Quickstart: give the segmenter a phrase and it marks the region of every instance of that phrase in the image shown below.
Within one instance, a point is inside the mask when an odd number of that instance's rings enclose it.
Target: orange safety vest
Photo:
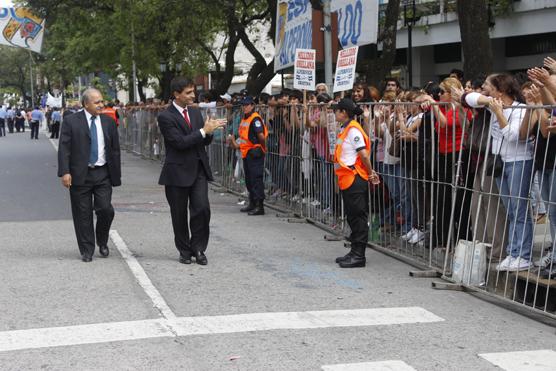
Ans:
[[[367,151],[370,152],[370,142],[368,137],[361,126],[357,121],[353,120],[340,132],[337,139],[334,157],[335,163],[334,167],[338,180],[338,185],[341,191],[347,189],[354,183],[356,174],[359,174],[364,180],[368,180],[369,174],[360,157],[357,157],[354,166],[350,167],[341,162],[342,146],[343,142],[347,136],[351,128],[356,128],[361,132],[364,138],[365,146]]]
[[[116,110],[110,107],[105,107],[102,112],[102,114],[104,114],[112,118],[118,126],[119,125],[119,121],[116,114]]]
[[[260,147],[264,151],[265,151],[261,144],[256,144],[252,143],[249,139],[249,129],[251,124],[256,117],[261,121],[264,129],[264,135],[265,141],[268,136],[268,130],[261,117],[257,112],[253,112],[247,119],[243,118],[240,124],[238,134],[239,132],[239,136],[238,143],[242,154],[242,158],[246,157],[249,150]]]

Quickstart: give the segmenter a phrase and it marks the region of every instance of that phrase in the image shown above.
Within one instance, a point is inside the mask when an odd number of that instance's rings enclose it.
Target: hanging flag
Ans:
[[[39,53],[41,50],[45,27],[45,20],[36,16],[27,8],[0,8],[0,44],[18,47],[30,50]]]
[[[331,4],[331,10],[337,12],[338,26],[338,37],[342,47],[360,46],[377,43],[378,27],[378,15],[379,7],[378,0],[333,0]]]

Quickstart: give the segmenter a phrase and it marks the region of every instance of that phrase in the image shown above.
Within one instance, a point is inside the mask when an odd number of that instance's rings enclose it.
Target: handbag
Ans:
[[[502,176],[503,171],[504,167],[504,163],[502,160],[500,154],[496,155],[492,154],[492,142],[491,145],[491,150],[487,157],[485,166],[486,166],[486,176],[498,177]],[[501,148],[504,140],[504,136],[502,139]]]

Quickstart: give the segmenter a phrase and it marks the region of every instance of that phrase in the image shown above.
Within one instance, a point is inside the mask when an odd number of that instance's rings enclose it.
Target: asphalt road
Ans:
[[[416,279],[408,276],[411,267],[369,249],[366,269],[341,270],[332,261],[344,252],[343,243],[323,240],[324,232],[308,224],[290,223],[269,210],[264,217],[249,217],[239,212],[236,197],[211,191],[212,216],[208,266],[178,264],[169,214],[162,187],[156,185],[161,165],[127,154],[123,156],[123,186],[114,190],[113,201],[116,211],[109,259],[95,258],[89,265],[80,261],[70,216],[69,201],[56,176],[55,149],[44,137],[32,143],[25,133],[0,139],[0,153],[4,166],[1,177],[0,262],[0,370],[399,370],[499,370],[493,357],[479,354],[506,353],[501,358],[511,365],[500,366],[505,370],[521,369],[524,361],[534,370],[555,370],[556,361],[542,368],[542,363],[556,360],[556,329],[460,292],[431,290],[431,279]],[[536,351],[530,354],[514,353],[520,351]]]

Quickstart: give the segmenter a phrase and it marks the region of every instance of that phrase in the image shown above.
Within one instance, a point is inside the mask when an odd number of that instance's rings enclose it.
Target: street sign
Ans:
[[[351,90],[353,86],[355,78],[355,71],[356,67],[358,50],[358,45],[353,47],[349,48],[339,51],[337,61],[336,72],[333,92],[337,92]]]
[[[315,65],[316,51],[313,49],[296,49],[296,55],[294,69],[294,89],[307,90],[315,90]]]

